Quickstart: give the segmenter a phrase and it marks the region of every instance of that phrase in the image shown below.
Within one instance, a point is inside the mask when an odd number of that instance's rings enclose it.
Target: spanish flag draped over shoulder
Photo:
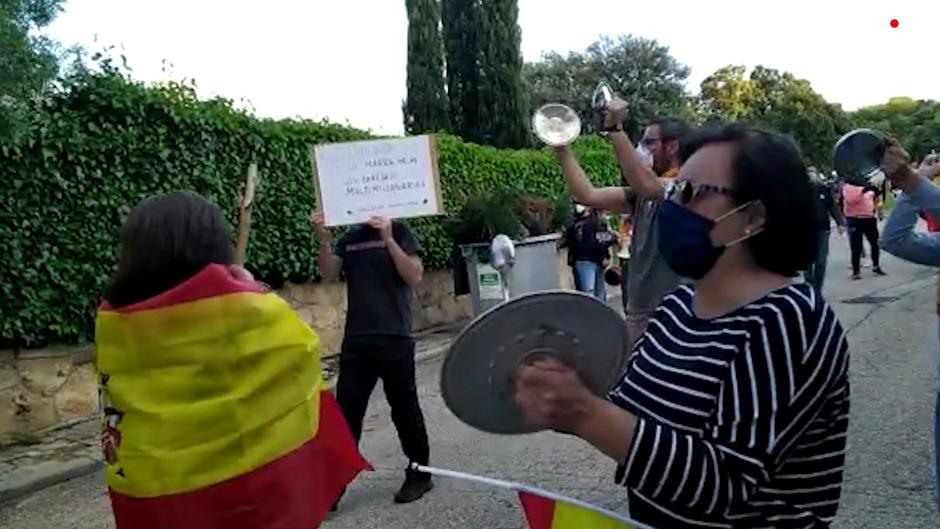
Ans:
[[[325,387],[320,368],[320,344],[317,336],[281,298],[252,282],[234,279],[222,265],[210,265],[197,275],[169,291],[141,303],[117,309],[102,305],[96,321],[96,362],[100,375],[104,423],[102,439],[113,511],[118,529],[311,529],[318,526],[343,489],[361,470],[372,469],[361,456],[331,393]]]
[[[518,492],[530,529],[645,529],[638,525],[633,525],[614,513],[604,511],[594,506],[559,497],[553,497],[535,489],[523,489]]]

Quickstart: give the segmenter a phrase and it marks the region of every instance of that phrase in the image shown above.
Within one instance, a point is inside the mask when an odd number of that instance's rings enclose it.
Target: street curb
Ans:
[[[84,476],[103,468],[104,464],[103,460],[84,457],[80,457],[64,462],[45,462],[23,471],[20,476],[14,475],[0,482],[0,503],[5,503],[72,479]],[[459,333],[454,333],[452,338],[443,340],[438,344],[422,351],[416,352],[415,363],[419,365],[430,362],[445,354],[450,348]],[[335,376],[325,382],[326,389],[334,391],[339,377]]]
[[[86,457],[81,457],[63,462],[45,462],[32,467],[18,475],[14,474],[0,483],[0,503],[5,503],[69,480],[89,474],[103,467],[103,461]]]
[[[0,503],[6,503],[23,497],[66,481],[87,475],[104,467],[103,460],[86,457],[80,457],[63,462],[44,462],[6,478],[0,482]],[[449,348],[452,341],[448,340],[437,346],[428,349],[416,354],[416,363],[421,364],[434,360],[446,352]],[[328,390],[334,390],[338,377],[334,377],[326,383]]]

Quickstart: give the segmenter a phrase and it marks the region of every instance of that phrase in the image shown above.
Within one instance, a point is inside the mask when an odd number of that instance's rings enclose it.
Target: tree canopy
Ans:
[[[746,67],[730,65],[718,70],[703,80],[697,103],[697,108],[703,121],[748,121],[790,136],[799,144],[808,163],[824,166],[829,166],[833,146],[838,138],[850,129],[850,121],[841,107],[830,103],[813,89],[809,81],[797,78],[790,73],[759,65],[746,76]]]
[[[744,121],[791,136],[801,148],[807,163],[828,168],[831,164],[832,150],[839,137],[854,128],[868,127],[896,136],[918,159],[940,145],[940,102],[897,97],[885,104],[867,107],[848,113],[838,104],[828,101],[812,87],[811,83],[790,73],[761,65],[750,69],[741,65],[729,65],[718,69],[701,81],[699,95],[690,95],[685,88],[690,69],[670,55],[668,48],[653,40],[626,35],[615,37],[603,37],[582,52],[559,53],[547,51],[540,60],[525,64],[524,79],[529,92],[532,110],[548,102],[563,103],[577,110],[586,128],[591,119],[590,96],[599,81],[605,80],[630,106],[626,127],[634,140],[639,135],[641,126],[656,115],[677,115],[698,124]]]
[[[37,34],[37,30],[49,24],[59,14],[63,0],[0,0],[0,75],[0,133],[8,133],[14,126],[22,109],[22,100],[43,90],[58,75],[59,51],[57,44],[48,38]]]
[[[518,25],[518,11],[517,0],[442,0],[442,21],[446,62],[446,73],[452,130],[465,140],[502,147],[523,147],[529,144],[527,93],[522,83],[521,30]]]
[[[870,128],[886,132],[896,137],[908,150],[915,159],[920,159],[933,150],[940,149],[940,102],[931,100],[916,101],[906,97],[894,97],[885,104],[866,107],[858,110],[852,116],[853,126]]]
[[[554,52],[545,53],[539,61],[525,64],[524,78],[530,92],[532,111],[545,103],[562,103],[576,109],[586,127],[591,118],[590,97],[599,82],[606,81],[617,94],[628,102],[631,108],[625,126],[634,136],[646,121],[660,115],[675,115],[687,118],[692,117],[689,96],[685,88],[685,82],[691,70],[669,54],[669,49],[654,40],[628,35],[616,37],[604,36],[582,52],[571,52],[565,55]]]
[[[4,50],[0,56],[0,96],[23,97],[42,88],[55,77],[58,70],[57,45],[48,38],[35,34],[37,30],[49,24],[61,10],[62,0],[1,0],[0,5],[0,49]]]

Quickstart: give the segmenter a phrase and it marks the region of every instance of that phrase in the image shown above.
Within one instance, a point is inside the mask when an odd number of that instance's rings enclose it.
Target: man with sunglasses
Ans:
[[[616,97],[607,108],[595,116],[595,128],[608,134],[614,148],[626,187],[597,188],[593,186],[569,148],[565,145],[557,148],[562,170],[573,196],[581,203],[593,208],[632,214],[633,224],[628,275],[621,280],[627,281],[628,300],[626,310],[626,320],[631,340],[635,341],[644,333],[649,317],[656,309],[664,296],[680,285],[679,276],[665,263],[657,247],[656,213],[664,197],[666,189],[678,175],[680,142],[689,132],[688,124],[677,118],[654,119],[646,128],[637,149],[621,127],[627,108],[626,103]]]

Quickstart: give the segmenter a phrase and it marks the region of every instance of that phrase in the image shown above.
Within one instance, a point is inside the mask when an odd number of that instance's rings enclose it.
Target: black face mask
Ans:
[[[665,261],[677,275],[694,280],[702,279],[714,266],[728,245],[717,247],[711,242],[711,233],[717,222],[741,210],[749,204],[742,205],[725,214],[716,221],[707,218],[670,200],[666,200],[657,213],[658,233],[658,248]],[[735,244],[745,239],[740,239],[728,244]]]

